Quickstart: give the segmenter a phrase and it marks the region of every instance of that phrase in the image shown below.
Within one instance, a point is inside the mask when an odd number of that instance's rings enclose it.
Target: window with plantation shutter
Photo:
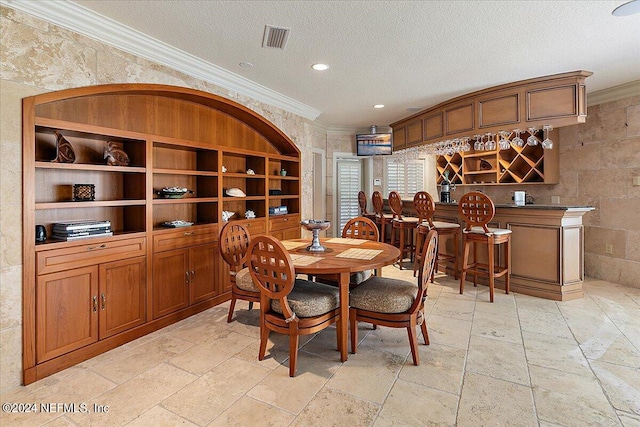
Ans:
[[[397,191],[402,199],[412,199],[417,191],[425,191],[425,172],[426,168],[425,163],[425,159],[407,160],[399,160],[391,158],[386,160],[386,195],[391,191]]]
[[[349,219],[359,216],[358,193],[362,188],[362,166],[360,160],[339,159],[337,163],[337,208],[338,222],[337,227],[334,231],[335,235],[340,235],[344,226]]]

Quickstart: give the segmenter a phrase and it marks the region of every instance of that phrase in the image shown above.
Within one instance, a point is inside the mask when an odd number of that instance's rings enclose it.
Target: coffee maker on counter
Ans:
[[[443,175],[444,175],[444,179],[440,182],[440,203],[451,203],[451,199],[450,192],[456,189],[455,183],[451,183],[449,180],[449,171],[445,171]]]

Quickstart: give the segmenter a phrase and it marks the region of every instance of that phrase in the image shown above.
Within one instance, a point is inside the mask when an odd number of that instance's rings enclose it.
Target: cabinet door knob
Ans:
[[[192,232],[184,232],[183,235],[186,236],[191,236],[195,235],[195,232],[191,231]]]
[[[192,282],[195,276],[195,271],[193,270],[191,270],[190,274],[191,276],[191,280]]]
[[[97,312],[97,296],[93,296],[92,298],[93,304],[93,312]]]
[[[185,284],[188,285],[189,285],[190,280],[189,271],[186,271],[185,274]]]
[[[89,246],[88,245],[87,250],[91,251],[92,250],[103,249],[107,248],[107,244],[100,244],[102,245],[94,246]]]
[[[105,293],[101,293],[101,309],[104,310],[105,310],[106,306],[106,298]]]

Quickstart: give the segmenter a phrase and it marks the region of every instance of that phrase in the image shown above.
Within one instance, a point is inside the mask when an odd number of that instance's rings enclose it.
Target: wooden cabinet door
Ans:
[[[418,118],[412,122],[408,123],[406,127],[406,145],[411,146],[419,144],[423,142],[423,123],[422,118]]]
[[[406,141],[407,135],[405,126],[401,126],[393,129],[393,141],[392,143],[394,151],[402,149],[406,147]]]
[[[98,341],[98,266],[92,266],[38,276],[37,280],[36,295],[36,355],[38,363],[48,360]]]
[[[131,328],[146,323],[146,303],[145,299],[146,291],[146,267],[145,256],[102,264],[99,268],[99,294],[99,338],[103,339]]]
[[[271,232],[272,237],[273,237],[279,240],[285,240],[296,239],[300,238],[300,230],[299,226],[294,228],[289,228]]]
[[[189,252],[190,270],[189,269],[190,281],[190,303],[194,304],[214,297],[217,293],[216,281],[218,280],[218,249],[216,245],[211,244],[192,247]]]
[[[153,283],[152,288],[153,310],[152,308],[153,318],[157,318],[176,311],[189,305],[189,274],[188,249],[177,250],[158,253],[153,256]]]

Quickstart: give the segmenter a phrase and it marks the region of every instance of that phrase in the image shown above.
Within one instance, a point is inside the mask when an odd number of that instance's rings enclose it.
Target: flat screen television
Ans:
[[[375,134],[360,134],[356,135],[356,151],[358,156],[392,155],[392,133],[377,133]]]

